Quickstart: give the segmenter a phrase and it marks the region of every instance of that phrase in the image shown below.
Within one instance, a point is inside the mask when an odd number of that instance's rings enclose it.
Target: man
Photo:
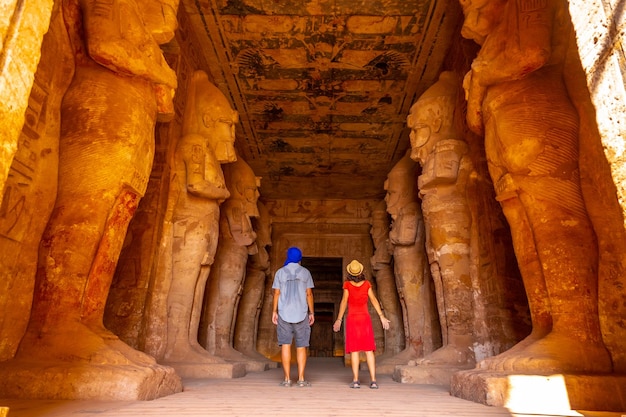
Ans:
[[[311,328],[314,322],[313,281],[309,270],[299,265],[303,255],[298,247],[290,247],[287,252],[287,258],[283,267],[278,270],[275,275],[272,288],[274,289],[272,321],[277,327],[277,335],[278,343],[281,348],[281,358],[284,375],[284,380],[279,385],[287,387],[291,386],[290,372],[291,356],[291,345],[295,336],[298,376],[297,387],[307,387],[311,385],[304,377],[307,355],[306,349],[309,345]]]

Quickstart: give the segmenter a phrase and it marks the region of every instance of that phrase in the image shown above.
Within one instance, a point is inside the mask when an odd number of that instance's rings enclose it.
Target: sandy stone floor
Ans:
[[[223,380],[186,380],[184,392],[152,401],[44,401],[0,399],[0,406],[10,407],[8,417],[96,417],[157,416],[198,417],[202,416],[279,417],[285,416],[310,417],[350,416],[355,417],[389,417],[404,416],[427,417],[436,416],[475,417],[507,416],[520,417],[525,415],[512,413],[504,408],[489,407],[450,396],[445,388],[429,385],[400,384],[393,381],[390,375],[378,375],[379,390],[368,389],[369,377],[366,369],[361,371],[362,386],[359,390],[348,388],[352,372],[337,358],[310,358],[307,370],[307,378],[311,383],[311,387],[301,388],[293,386],[289,388],[277,386],[282,378],[282,371],[277,368],[257,373],[250,373],[242,378]],[[626,417],[620,413],[594,413],[565,411],[562,416],[609,417]]]

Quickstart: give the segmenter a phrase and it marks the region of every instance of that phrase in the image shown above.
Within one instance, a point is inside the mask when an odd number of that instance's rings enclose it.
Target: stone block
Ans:
[[[0,391],[4,397],[11,398],[40,399],[121,400],[126,401],[151,400],[183,391],[182,381],[172,368],[155,364],[150,366],[122,365],[97,365],[80,363],[64,364],[26,363],[20,362],[16,364],[7,363],[0,371]]]
[[[223,379],[229,379],[242,377],[246,375],[246,364],[242,362],[238,363],[197,363],[191,362],[187,363],[177,362],[175,363],[167,363],[167,365],[173,367],[182,378],[196,379],[200,378]]]
[[[511,412],[529,414],[548,414],[561,415],[573,410],[612,411],[622,412],[626,411],[626,375],[612,374],[558,374],[548,375],[510,374],[474,369],[455,373],[451,379],[450,392],[454,396],[486,405],[508,408]]]
[[[437,365],[396,365],[392,377],[394,381],[402,383],[417,384],[424,384],[437,385],[449,387],[451,376],[455,373],[469,368]]]

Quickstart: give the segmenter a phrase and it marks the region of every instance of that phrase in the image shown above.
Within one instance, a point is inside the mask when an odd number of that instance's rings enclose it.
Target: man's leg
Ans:
[[[281,344],[281,358],[285,381],[290,381],[290,376],[291,354],[291,344]],[[298,362],[299,365],[299,359]]]
[[[304,375],[306,365],[307,357],[307,348],[305,347],[297,347],[296,350],[296,357],[298,369],[298,381],[303,381],[305,380]]]

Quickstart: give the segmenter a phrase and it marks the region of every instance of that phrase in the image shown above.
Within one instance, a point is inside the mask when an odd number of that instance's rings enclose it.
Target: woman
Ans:
[[[373,327],[368,310],[368,298],[380,317],[383,329],[388,330],[390,321],[383,314],[381,306],[373,292],[371,285],[365,278],[362,264],[354,259],[347,267],[348,276],[343,286],[343,295],[340,305],[338,317],[333,326],[335,332],[340,330],[343,316],[349,306],[346,327],[346,338],[345,347],[346,353],[350,353],[353,378],[350,388],[360,388],[360,383],[358,377],[361,350],[365,352],[371,380],[370,389],[378,389],[375,372],[375,358],[374,354],[375,346]]]

